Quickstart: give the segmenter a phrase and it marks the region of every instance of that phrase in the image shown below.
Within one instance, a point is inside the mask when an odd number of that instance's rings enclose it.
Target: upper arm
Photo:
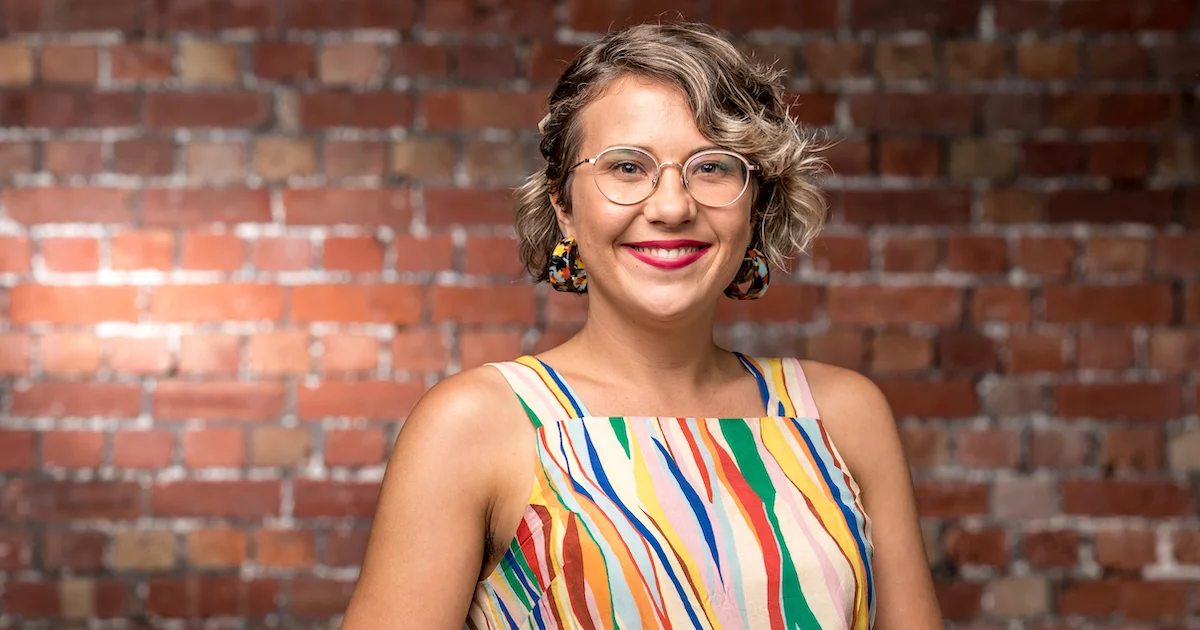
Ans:
[[[410,414],[399,433],[386,470],[360,576],[342,626],[350,630],[410,628],[461,630],[481,567],[489,504],[494,499],[497,454],[495,446],[498,371],[487,368],[452,376],[430,390]]]
[[[873,570],[877,593],[875,627],[879,630],[939,629],[943,627],[923,545],[910,474],[895,421],[885,397],[876,385],[867,378],[850,370],[806,362],[804,368],[824,425],[860,488],[863,505],[872,522]]]

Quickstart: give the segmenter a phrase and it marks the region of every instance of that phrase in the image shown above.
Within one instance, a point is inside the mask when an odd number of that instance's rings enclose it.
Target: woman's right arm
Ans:
[[[443,380],[426,394],[404,422],[388,462],[360,576],[343,621],[344,630],[420,629],[425,630],[462,630],[483,559],[488,507],[494,496],[499,468],[496,431],[505,423],[495,421],[504,383],[494,368],[478,368]]]

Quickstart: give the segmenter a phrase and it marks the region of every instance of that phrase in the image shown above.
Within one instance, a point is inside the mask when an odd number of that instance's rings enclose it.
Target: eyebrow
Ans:
[[[635,148],[643,151],[653,156],[657,159],[657,154],[652,150],[646,146],[633,144],[621,144],[611,146],[603,150],[608,150],[613,148],[622,147]],[[713,150],[726,150],[719,146],[711,144],[708,144],[692,150],[687,156],[690,157],[695,155],[701,152]]]

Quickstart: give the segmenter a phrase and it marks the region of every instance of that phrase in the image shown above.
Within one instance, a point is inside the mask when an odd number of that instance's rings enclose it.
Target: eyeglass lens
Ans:
[[[624,204],[638,203],[651,195],[656,187],[657,162],[652,156],[640,150],[628,148],[616,148],[603,152],[596,160],[593,173],[595,181],[602,194],[615,203]],[[746,188],[748,177],[747,165],[736,156],[724,152],[712,151],[697,154],[684,165],[686,187],[695,200],[702,205],[719,207],[731,204],[739,198]]]

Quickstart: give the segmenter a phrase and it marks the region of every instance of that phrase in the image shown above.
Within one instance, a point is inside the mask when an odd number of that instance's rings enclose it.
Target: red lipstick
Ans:
[[[658,268],[670,270],[686,267],[700,259],[710,247],[710,243],[693,240],[677,239],[673,240],[655,240],[626,243],[625,246],[631,254],[639,260],[647,264]],[[696,250],[688,253],[681,253],[666,257],[655,254],[652,250],[662,249],[669,250],[684,249],[684,248]]]

